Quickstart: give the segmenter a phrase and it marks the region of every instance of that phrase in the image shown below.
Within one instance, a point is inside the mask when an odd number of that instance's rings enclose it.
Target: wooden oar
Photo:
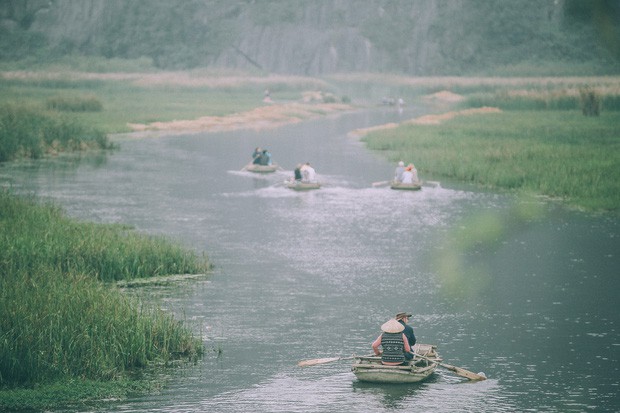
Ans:
[[[474,373],[465,369],[431,359],[417,353],[414,353],[414,355],[421,358],[434,363],[438,364],[438,365],[447,369],[455,373],[460,376],[467,378],[471,380],[479,381],[486,380],[487,377],[485,375]]]
[[[427,184],[434,187],[438,187],[440,186],[440,182],[438,181],[421,181],[422,184]]]
[[[360,357],[370,357],[375,355],[370,353],[370,355],[360,356],[340,357],[322,358],[306,360],[303,360],[297,363],[298,366],[303,367],[311,366],[333,362],[343,360],[348,360]]]
[[[384,186],[382,185],[387,185],[392,181],[381,181],[377,182],[373,182],[372,185],[373,187]]]

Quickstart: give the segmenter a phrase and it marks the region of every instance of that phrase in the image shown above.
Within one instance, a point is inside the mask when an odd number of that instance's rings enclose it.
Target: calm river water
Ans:
[[[210,350],[199,363],[162,371],[168,385],[156,394],[107,404],[100,412],[376,412],[399,410],[445,412],[479,411],[498,412],[533,411],[555,412],[620,411],[620,324],[618,293],[620,285],[620,226],[617,218],[569,211],[556,204],[495,193],[446,182],[412,193],[371,186],[373,182],[389,179],[394,166],[345,135],[352,129],[396,121],[398,113],[380,110],[306,122],[273,130],[122,139],[120,151],[73,161],[66,158],[4,165],[0,169],[2,185],[54,199],[74,217],[96,222],[132,224],[141,232],[167,236],[207,255],[216,267],[207,279],[131,291],[191,321]],[[368,353],[381,324],[401,310],[413,312],[412,323],[419,342],[435,344],[446,362],[488,375],[487,382],[469,383],[440,368],[429,381],[416,385],[374,385],[357,382],[347,360],[303,369],[295,365],[301,359]],[[301,194],[282,186],[297,162],[311,161],[325,187]],[[262,176],[240,171],[256,146],[267,147],[285,171]],[[413,159],[422,167],[424,159]]]

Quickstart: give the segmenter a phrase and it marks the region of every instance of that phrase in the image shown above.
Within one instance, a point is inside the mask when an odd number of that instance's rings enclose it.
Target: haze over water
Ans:
[[[100,411],[217,412],[357,412],[405,410],[449,412],[472,411],[619,411],[619,342],[617,301],[620,241],[618,219],[575,212],[541,200],[527,200],[448,182],[426,186],[419,192],[394,191],[371,183],[390,179],[394,166],[346,136],[348,131],[400,119],[396,111],[380,110],[304,123],[273,130],[173,136],[121,141],[121,151],[72,163],[65,158],[10,164],[0,169],[0,181],[20,192],[32,192],[60,203],[71,216],[91,221],[129,223],[142,232],[170,237],[208,256],[216,268],[208,279],[129,291],[193,322],[210,350],[198,363],[157,373],[167,376],[167,385],[160,393],[108,405]],[[399,311],[410,311],[418,342],[435,344],[447,363],[488,374],[487,382],[468,383],[441,368],[425,384],[402,386],[358,383],[345,361],[301,369],[295,365],[301,359],[368,353],[381,324]],[[298,162],[311,161],[325,187],[302,194],[282,186]],[[270,176],[240,171],[256,146],[267,147],[284,170]],[[424,159],[412,159],[418,166],[421,170]],[[401,116],[420,115],[411,110]]]

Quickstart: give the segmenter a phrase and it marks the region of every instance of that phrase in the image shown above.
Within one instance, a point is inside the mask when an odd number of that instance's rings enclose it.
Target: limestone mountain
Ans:
[[[617,71],[620,54],[620,2],[605,0],[510,0],[130,0],[0,0],[0,61],[7,61],[27,58],[45,60],[68,54],[92,55],[113,58],[149,58],[159,68],[180,69],[203,67],[254,70],[284,74],[319,75],[340,72],[387,72],[414,75],[434,75],[482,73],[516,65],[558,62],[586,64],[604,73]]]

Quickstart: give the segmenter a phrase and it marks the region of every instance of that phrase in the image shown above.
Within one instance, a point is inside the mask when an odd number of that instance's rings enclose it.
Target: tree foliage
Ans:
[[[75,54],[134,59],[144,57],[151,59],[157,67],[167,69],[184,69],[209,66],[226,55],[241,50],[257,61],[273,60],[275,56],[285,62],[291,62],[289,72],[302,71],[308,68],[292,66],[298,55],[309,57],[322,54],[316,49],[333,47],[344,50],[365,41],[381,61],[372,61],[367,70],[388,70],[412,74],[453,74],[478,72],[489,68],[540,62],[586,62],[604,72],[617,71],[620,49],[620,2],[609,0],[514,0],[498,4],[498,0],[401,0],[345,1],[314,0],[310,2],[292,2],[285,0],[107,0],[103,2],[83,0],[78,4],[88,11],[69,23],[66,11],[78,7],[69,0],[57,0],[53,2],[27,2],[29,6],[15,7],[19,2],[0,2],[0,62],[29,58],[50,59],[69,54]],[[282,43],[256,41],[260,33],[267,33],[276,41],[299,37],[304,32],[326,35],[327,41],[322,43],[308,40],[288,52],[292,56],[283,56]],[[356,62],[345,62],[337,66],[359,68]],[[259,45],[263,48],[273,46],[272,50],[251,50]],[[37,13],[34,4],[40,4],[45,12]],[[360,54],[350,53],[350,58],[359,58]],[[357,36],[354,43],[349,36]],[[67,24],[67,30],[58,29]]]

